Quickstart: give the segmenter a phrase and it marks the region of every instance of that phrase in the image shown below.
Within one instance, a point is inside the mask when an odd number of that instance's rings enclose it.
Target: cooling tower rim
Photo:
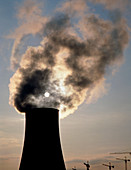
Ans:
[[[23,113],[24,112],[25,113],[35,110],[53,110],[59,112],[59,110],[55,108],[42,107],[40,108],[34,107],[32,108],[28,108],[24,109]]]

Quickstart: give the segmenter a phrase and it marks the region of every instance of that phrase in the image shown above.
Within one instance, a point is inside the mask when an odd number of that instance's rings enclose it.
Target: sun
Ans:
[[[49,97],[51,95],[47,92],[45,92],[44,96],[47,97]]]

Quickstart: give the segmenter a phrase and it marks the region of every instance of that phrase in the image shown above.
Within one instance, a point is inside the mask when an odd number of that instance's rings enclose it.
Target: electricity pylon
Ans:
[[[111,162],[109,162],[109,165],[105,164],[101,164],[110,168],[108,169],[110,170],[115,167],[111,165]]]
[[[90,168],[89,161],[86,161],[88,162],[83,164],[86,166],[87,170],[91,169]]]
[[[127,162],[131,161],[129,160],[131,159],[127,159],[125,156],[125,159],[117,158],[115,159],[120,160],[121,160],[125,162],[125,170],[127,170]]]

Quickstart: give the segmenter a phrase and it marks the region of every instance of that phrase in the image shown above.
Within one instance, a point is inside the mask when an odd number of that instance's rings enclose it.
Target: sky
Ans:
[[[19,166],[22,151],[24,135],[24,115],[17,112],[15,108],[20,111],[25,107],[22,102],[25,98],[17,105],[16,94],[21,99],[21,90],[25,84],[25,80],[32,75],[31,68],[36,74],[37,63],[42,70],[47,67],[50,72],[52,67],[54,71],[49,80],[51,86],[45,89],[50,90],[54,88],[52,82],[58,78],[66,81],[66,87],[59,86],[56,94],[54,94],[56,101],[61,99],[62,107],[59,103],[50,106],[50,101],[54,100],[49,98],[49,102],[42,99],[40,93],[38,100],[35,95],[26,102],[35,101],[39,107],[55,107],[61,110],[60,129],[61,141],[65,163],[67,170],[71,170],[74,166],[80,170],[86,169],[82,162],[90,161],[91,170],[102,170],[107,169],[102,164],[112,162],[116,169],[124,170],[124,162],[116,160],[116,157],[123,158],[126,156],[131,159],[129,154],[114,155],[109,153],[116,152],[131,151],[131,135],[130,131],[131,127],[131,89],[130,91],[131,83],[131,59],[130,54],[131,46],[131,42],[130,38],[131,34],[131,13],[130,11],[131,5],[130,1],[118,0],[114,1],[102,0],[78,0],[74,1],[60,0],[46,0],[42,1],[32,0],[5,0],[0,2],[0,82],[0,94],[1,98],[0,103],[0,169],[5,170],[17,170]],[[41,61],[38,57],[41,53],[45,54],[50,54],[50,57],[46,57],[42,58],[44,61],[43,65],[40,65]],[[46,51],[46,45],[50,45],[53,50],[51,54]],[[28,69],[27,76],[18,68]],[[64,89],[68,91],[68,98],[65,97]],[[53,64],[52,56],[55,56],[57,61]],[[18,75],[22,76],[23,85],[21,88],[21,77]],[[131,168],[131,163],[129,162],[127,167]],[[104,54],[107,58],[101,58]],[[67,108],[64,114],[63,108]],[[61,70],[58,75],[57,69]],[[43,86],[39,88],[44,91]],[[52,38],[56,38],[54,43]],[[33,82],[30,79],[29,84]],[[89,59],[86,57],[88,53]],[[30,58],[26,58],[29,54]],[[90,65],[86,65],[89,61]],[[34,55],[31,54],[31,49]],[[60,53],[57,55],[57,50]],[[75,45],[72,46],[73,41]],[[66,59],[66,65],[64,62]]]

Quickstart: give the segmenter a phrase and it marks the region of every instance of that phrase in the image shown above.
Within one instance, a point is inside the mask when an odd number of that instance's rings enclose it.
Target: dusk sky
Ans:
[[[89,161],[91,166],[91,170],[103,170],[108,169],[101,164],[108,164],[110,161],[115,166],[114,170],[124,170],[124,162],[116,160],[116,157],[123,158],[126,156],[131,160],[131,155],[127,154],[114,155],[109,153],[116,152],[131,152],[131,51],[131,42],[130,38],[131,34],[131,0],[125,0],[51,0],[0,0],[0,97],[0,170],[18,170],[23,146],[24,134],[24,115],[17,112],[16,109],[20,111],[27,106],[25,103],[38,107],[52,107],[60,110],[60,127],[61,141],[66,168],[70,170],[75,167],[79,170],[85,170],[84,162]],[[21,92],[24,87],[20,87],[22,78],[23,84],[27,81],[27,78],[32,76],[32,72],[35,73],[37,69],[41,70],[48,69],[51,78],[47,79],[47,83],[43,82],[42,86],[34,96],[29,93],[26,97],[21,99]],[[131,169],[131,164],[129,161],[127,169]],[[51,52],[45,48],[51,46]],[[30,77],[29,83],[34,83]],[[40,59],[41,53],[45,56]],[[39,81],[37,75],[35,81]],[[58,77],[58,83],[54,85],[57,79]],[[40,81],[44,81],[41,77]]]

